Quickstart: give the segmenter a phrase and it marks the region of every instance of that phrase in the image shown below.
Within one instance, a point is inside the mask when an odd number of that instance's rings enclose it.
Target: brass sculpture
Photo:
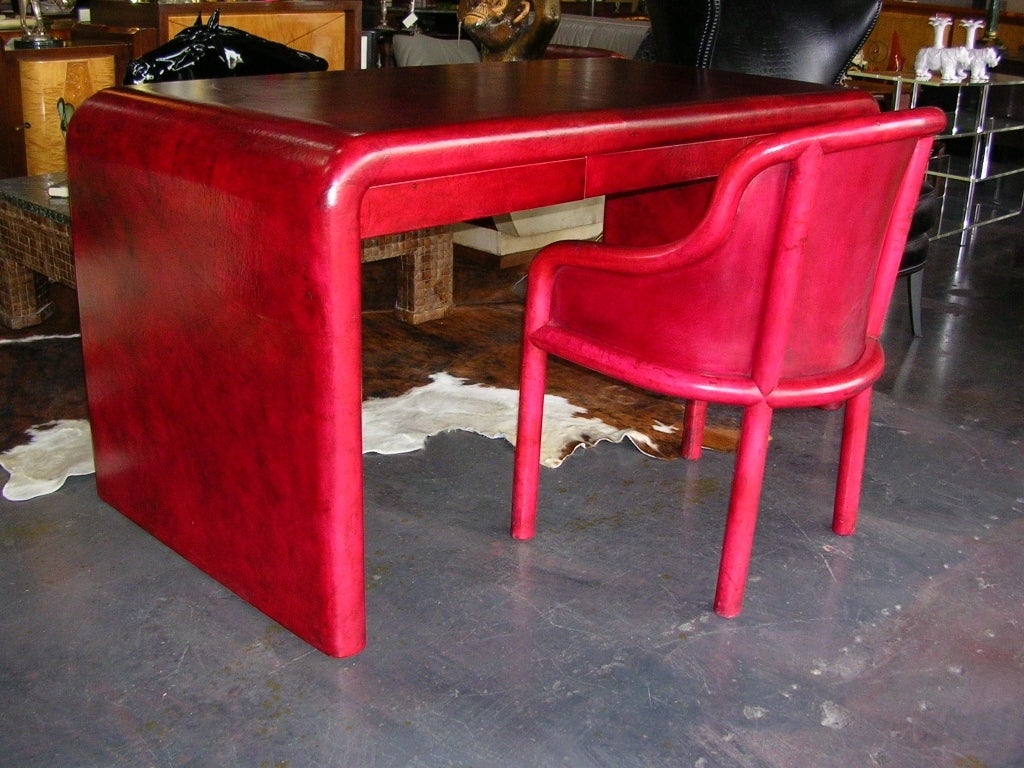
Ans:
[[[483,61],[516,61],[542,58],[545,50],[560,23],[560,0],[464,0],[459,0],[458,17],[466,33],[481,47]]]

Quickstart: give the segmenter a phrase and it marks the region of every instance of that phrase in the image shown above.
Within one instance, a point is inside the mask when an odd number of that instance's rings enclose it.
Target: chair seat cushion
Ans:
[[[926,231],[908,240],[898,271],[898,276],[905,276],[923,268],[927,259],[930,242],[929,233]]]
[[[906,244],[897,275],[904,276],[920,270],[924,267],[928,255],[930,242],[930,232],[937,222],[940,201],[933,185],[925,180],[922,187],[915,209]]]
[[[940,201],[933,185],[925,180],[922,187],[915,209],[908,237],[913,238],[922,233],[930,231],[937,221]]]

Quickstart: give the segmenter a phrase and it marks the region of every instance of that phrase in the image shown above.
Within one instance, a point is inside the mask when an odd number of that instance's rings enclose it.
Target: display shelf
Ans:
[[[936,105],[947,113],[947,130],[936,138],[939,151],[927,170],[943,194],[942,211],[933,239],[962,234],[961,244],[966,243],[968,234],[977,227],[1019,215],[1024,205],[1024,153],[1021,140],[1024,120],[1014,114],[1014,90],[1024,86],[1024,78],[994,73],[987,82],[944,82],[935,74],[929,80],[917,79],[913,74],[850,71],[850,82],[883,96],[882,102],[887,109],[903,109]],[[994,101],[990,96],[999,91],[1001,98]]]
[[[948,138],[972,136],[979,134],[983,135],[1021,130],[1024,125],[1024,121],[1015,118],[997,117],[979,117],[978,113],[967,111],[959,114],[952,112],[946,112],[949,123],[947,131],[937,138]]]

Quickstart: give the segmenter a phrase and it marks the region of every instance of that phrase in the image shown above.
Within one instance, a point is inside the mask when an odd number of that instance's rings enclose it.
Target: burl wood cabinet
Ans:
[[[66,156],[59,103],[75,108],[98,90],[117,84],[123,76],[129,57],[129,47],[122,43],[69,43],[63,47],[42,49],[14,49],[5,45],[0,55],[0,177],[34,175],[65,170]]]
[[[99,89],[121,84],[129,61],[161,45],[201,17],[205,23],[214,11],[220,11],[220,23],[324,58],[331,69],[351,69],[360,67],[361,3],[357,0],[277,0],[183,3],[129,2],[125,0],[90,0],[91,23],[73,23],[69,18],[52,24],[53,35],[66,41],[64,47],[35,50],[13,49],[8,40],[21,32],[4,32],[5,44],[0,50],[0,179],[65,170],[66,158],[57,105],[59,99],[76,106]]]

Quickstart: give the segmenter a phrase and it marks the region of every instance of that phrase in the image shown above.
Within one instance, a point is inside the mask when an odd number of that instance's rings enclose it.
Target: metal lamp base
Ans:
[[[38,38],[30,37],[15,38],[12,42],[15,49],[45,49],[63,47],[65,41],[48,37],[42,37]]]

